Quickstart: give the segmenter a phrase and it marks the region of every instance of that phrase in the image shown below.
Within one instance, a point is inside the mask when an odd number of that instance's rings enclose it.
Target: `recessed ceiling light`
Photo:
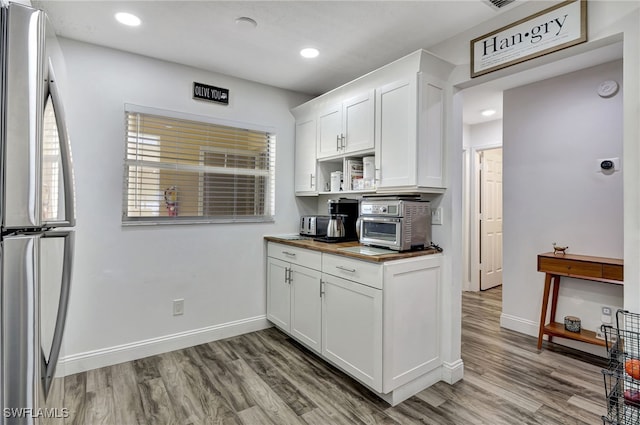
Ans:
[[[300,51],[300,55],[305,58],[314,58],[318,56],[319,55],[319,51],[317,49],[313,48],[305,48]]]
[[[240,27],[250,29],[257,27],[257,22],[253,19],[249,17],[243,16],[244,17],[239,17],[235,19],[235,23]]]
[[[124,25],[131,26],[139,26],[141,23],[141,19],[136,16],[132,14],[124,12],[120,12],[115,14],[115,16],[116,20]]]
[[[496,110],[492,109],[486,109],[482,111],[481,110],[481,114],[486,117],[488,117],[494,115],[496,112]]]

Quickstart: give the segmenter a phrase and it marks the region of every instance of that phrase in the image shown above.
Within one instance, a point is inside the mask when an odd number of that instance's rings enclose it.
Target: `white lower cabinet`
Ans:
[[[273,258],[268,258],[267,265],[267,319],[283,330],[289,332],[291,329],[291,316],[290,307],[291,303],[290,286],[288,282],[288,271],[289,263]]]
[[[443,313],[440,300],[442,299],[441,276],[441,255],[420,257],[420,261],[402,261],[386,263],[384,269],[384,281],[383,302],[384,308],[383,331],[384,336],[383,357],[383,394],[407,384],[442,366],[441,349],[441,329],[444,324],[441,318]]]
[[[291,265],[290,279],[291,291],[291,335],[309,347],[317,352],[321,352],[321,272],[307,268],[295,265]]]
[[[365,285],[323,273],[322,278],[323,293],[322,306],[322,355],[343,370],[378,392],[382,392],[382,291]]]
[[[286,332],[317,352],[321,353],[321,272],[319,271],[321,263],[321,253],[287,246],[279,244],[268,243],[267,270],[267,319]]]
[[[270,242],[268,246],[267,271],[267,318],[278,327],[374,391],[383,399],[394,405],[438,381],[442,378],[442,321],[441,254],[427,255],[379,263],[366,261],[299,248],[292,249],[288,246]]]

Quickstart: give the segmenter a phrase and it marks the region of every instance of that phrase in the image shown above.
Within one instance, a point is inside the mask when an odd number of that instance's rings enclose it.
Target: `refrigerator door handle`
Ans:
[[[48,95],[45,96],[45,103],[50,94],[55,114],[60,146],[61,161],[64,189],[65,213],[65,218],[62,222],[48,223],[58,226],[75,226],[75,192],[71,150],[70,145],[70,140],[66,123],[66,116],[56,80],[51,60],[49,58],[48,67]]]
[[[53,336],[50,355],[47,362],[43,352],[42,357],[42,362],[44,366],[42,370],[43,375],[43,386],[45,398],[47,397],[53,380],[60,353],[64,331],[68,308],[71,285],[71,278],[73,262],[74,242],[74,233],[71,231],[51,231],[44,233],[44,238],[55,237],[61,237],[65,238],[60,294],[56,320]]]

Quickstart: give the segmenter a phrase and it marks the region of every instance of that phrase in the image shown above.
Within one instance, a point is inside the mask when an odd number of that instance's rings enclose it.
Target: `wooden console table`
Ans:
[[[562,276],[619,285],[623,284],[623,259],[618,259],[566,254],[560,256],[551,252],[538,255],[537,266],[538,272],[545,272],[545,283],[542,304],[537,348],[541,349],[544,334],[548,335],[549,342],[553,336],[561,337],[604,346],[606,341],[596,338],[596,332],[582,329],[579,333],[565,330],[564,323],[555,322],[556,310],[560,281]],[[553,285],[550,318],[550,323],[545,325],[548,302],[552,281]]]

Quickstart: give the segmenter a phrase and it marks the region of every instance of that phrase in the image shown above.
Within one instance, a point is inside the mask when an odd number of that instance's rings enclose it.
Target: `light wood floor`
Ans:
[[[257,425],[266,424],[439,424],[509,424],[603,424],[599,417],[606,412],[601,370],[605,365],[604,360],[546,343],[541,352],[536,350],[536,339],[499,328],[501,288],[479,293],[464,293],[463,301],[462,357],[465,365],[464,379],[452,386],[441,382],[395,407],[390,407],[355,381],[325,363],[274,328],[161,355],[65,377],[66,398],[64,404],[72,413],[65,423],[94,425],[235,424]]]

